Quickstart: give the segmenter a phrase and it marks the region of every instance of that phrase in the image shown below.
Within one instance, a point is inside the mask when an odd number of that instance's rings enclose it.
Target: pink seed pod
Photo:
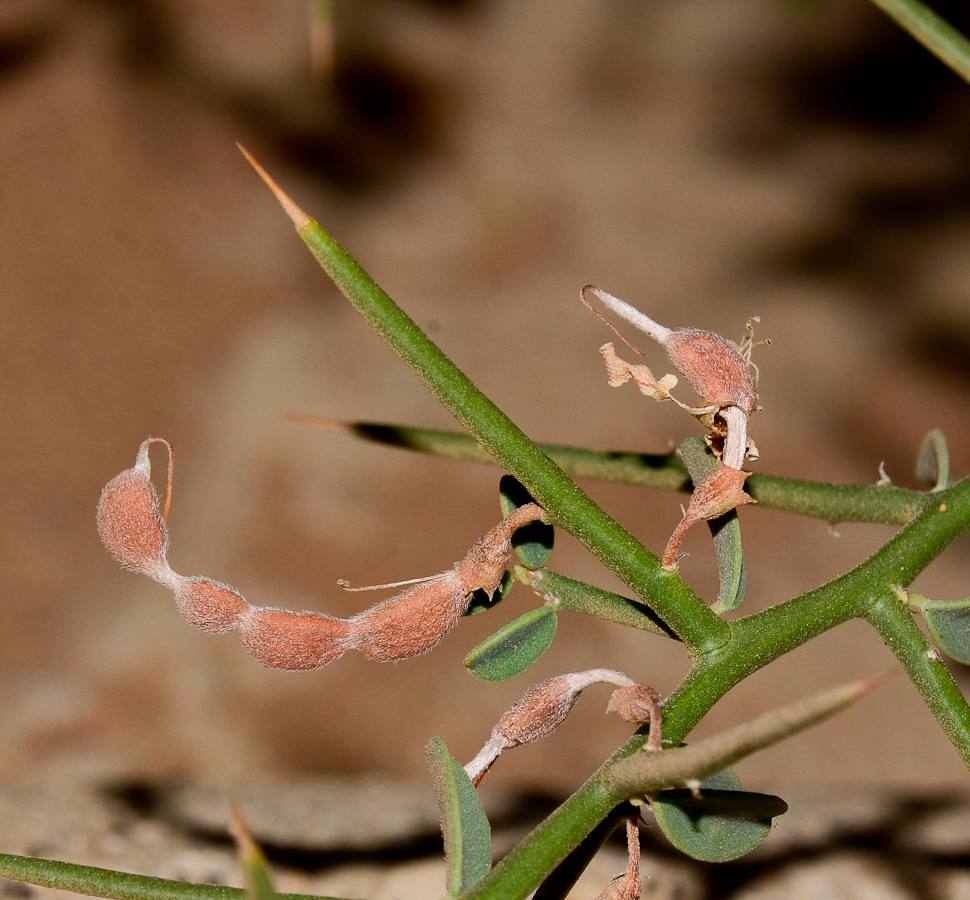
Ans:
[[[258,661],[271,668],[287,671],[303,671],[321,667],[339,658],[349,646],[347,621],[312,612],[296,612],[265,607],[252,607],[240,616],[243,645]]]
[[[169,584],[172,574],[166,559],[169,537],[159,506],[159,498],[150,477],[151,471],[148,450],[151,443],[158,441],[171,448],[167,441],[150,438],[141,444],[135,466],[122,472],[107,484],[100,495],[96,519],[99,536],[109,553],[124,567],[148,576],[164,584]]]
[[[533,521],[544,519],[545,513],[537,504],[531,503],[518,508],[476,542],[461,561],[451,570],[422,582],[354,617],[349,620],[352,646],[369,658],[381,661],[401,660],[421,655],[433,649],[458,622],[467,611],[476,590],[492,593],[497,589],[508,566],[513,533],[519,528]]]
[[[754,411],[758,400],[756,382],[750,366],[733,343],[713,332],[692,328],[674,329],[663,345],[671,362],[684,376],[704,403],[715,407],[737,406],[748,416]]]
[[[463,616],[470,604],[471,592],[467,592],[455,571],[450,571],[414,586],[348,620],[350,644],[368,658],[381,661],[396,661],[423,655],[435,647]]]
[[[492,731],[489,740],[475,758],[465,766],[466,772],[476,786],[500,754],[505,750],[536,741],[553,733],[565,720],[583,690],[594,683],[610,683],[625,688],[635,688],[637,683],[622,673],[606,669],[595,669],[555,676],[533,687],[503,715]]]
[[[455,564],[454,569],[466,593],[470,595],[477,590],[483,590],[487,593],[493,593],[498,587],[508,566],[513,535],[521,527],[535,521],[546,521],[545,511],[535,503],[528,503],[514,510],[500,523],[475,542],[463,560]]]
[[[320,614],[251,606],[234,588],[202,576],[184,577],[173,571],[167,563],[168,533],[150,475],[148,448],[155,439],[150,438],[141,445],[135,466],[111,480],[102,493],[97,512],[98,531],[107,549],[122,565],[147,575],[174,591],[178,612],[191,624],[214,634],[240,629],[243,644],[256,659],[269,667],[286,670],[306,670],[323,666],[354,648],[370,659],[390,662],[421,655],[436,646],[464,615],[476,590],[495,592],[509,563],[512,534],[522,525],[545,518],[545,512],[534,502],[518,509],[477,541],[461,561],[448,571],[424,580],[348,620]],[[163,440],[170,452],[169,489],[172,470],[171,446]]]
[[[186,621],[210,633],[227,633],[240,625],[240,617],[251,608],[247,601],[232,587],[212,580],[203,576],[182,577],[177,575],[173,590],[178,611]]]

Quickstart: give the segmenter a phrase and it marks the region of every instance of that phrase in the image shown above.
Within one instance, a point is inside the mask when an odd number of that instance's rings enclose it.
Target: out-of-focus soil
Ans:
[[[578,302],[579,286],[591,280],[671,325],[692,324],[740,337],[747,317],[761,315],[761,411],[752,423],[762,471],[839,481],[876,482],[881,462],[894,482],[913,487],[913,460],[923,433],[944,427],[958,475],[970,467],[970,90],[866,3],[664,0],[652,2],[359,2],[340,6],[333,86],[311,84],[304,3],[168,0],[140,4],[7,0],[0,9],[0,300],[3,312],[0,570],[4,636],[0,665],[0,775],[71,760],[102,770],[234,776],[368,770],[421,776],[425,738],[439,733],[459,758],[473,756],[499,714],[534,680],[531,674],[497,687],[473,682],[460,661],[484,635],[536,603],[522,587],[495,612],[463,623],[433,655],[401,665],[372,665],[352,655],[319,672],[293,676],[261,669],[231,637],[208,636],[182,623],[166,590],[118,568],[102,550],[93,527],[97,494],[150,434],[170,438],[177,450],[170,560],[176,569],[234,583],[253,603],[349,614],[363,602],[334,584],[384,582],[444,570],[497,518],[497,471],[372,447],[283,420],[283,412],[450,427],[450,419],[330,286],[233,143],[248,145],[300,204],[332,230],[418,322],[534,438],[662,453],[699,429],[683,415],[607,385],[597,347],[611,336]],[[965,778],[963,766],[907,681],[899,677],[840,718],[740,766],[760,788],[797,782],[948,786]],[[741,511],[751,579],[747,612],[776,603],[845,571],[890,535],[886,527],[828,525],[751,507]],[[726,697],[699,731],[706,733],[818,688],[892,666],[891,654],[868,628],[848,624],[766,669]],[[681,650],[663,640],[564,615],[555,644],[534,677],[599,665],[620,668],[668,693],[686,670]],[[561,790],[575,786],[625,736],[626,726],[603,718],[604,697],[584,699],[560,735],[502,761],[493,778]],[[680,498],[590,484],[591,493],[656,550],[678,521]],[[967,541],[958,541],[917,586],[939,598],[970,594]],[[709,597],[715,569],[706,532],[690,535],[684,577]],[[561,539],[556,564],[574,575],[617,586],[575,543]]]

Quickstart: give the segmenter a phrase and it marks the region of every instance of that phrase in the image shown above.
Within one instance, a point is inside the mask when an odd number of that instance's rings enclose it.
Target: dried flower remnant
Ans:
[[[616,712],[627,721],[637,725],[651,724],[650,745],[659,748],[661,736],[661,710],[660,697],[653,689],[637,683],[621,672],[600,668],[556,676],[534,686],[501,717],[481,751],[464,768],[474,784],[478,784],[501,753],[505,750],[536,741],[553,733],[565,720],[583,690],[593,684],[606,683],[617,685],[619,689],[613,693],[607,712]]]
[[[451,570],[419,581],[404,591],[346,620],[322,614],[252,606],[234,588],[202,576],[181,576],[167,562],[169,537],[151,476],[148,448],[155,438],[142,443],[135,465],[110,481],[101,494],[97,516],[98,532],[109,553],[126,567],[150,577],[173,591],[179,613],[190,623],[211,633],[241,632],[243,645],[257,660],[272,668],[292,671],[319,668],[353,649],[376,661],[396,661],[421,655],[435,647],[467,611],[476,590],[492,593],[498,588],[510,560],[512,534],[525,524],[546,518],[543,510],[534,502],[520,507],[482,537]]]
[[[746,458],[757,459],[757,449],[748,436],[748,418],[758,407],[756,370],[750,358],[755,342],[751,331],[754,320],[748,323],[748,334],[739,346],[715,333],[695,328],[670,329],[660,325],[629,304],[592,285],[585,285],[581,293],[583,302],[596,312],[587,295],[592,295],[609,309],[654,339],[666,350],[671,363],[687,380],[701,400],[702,406],[691,407],[672,396],[670,392],[677,383],[676,376],[666,375],[658,381],[645,365],[627,363],[618,357],[611,342],[599,348],[605,360],[610,385],[616,387],[631,379],[644,394],[660,402],[672,400],[700,420],[712,434],[712,444],[720,457],[718,469],[697,486],[681,521],[667,545],[662,560],[665,569],[671,570],[677,567],[679,546],[686,531],[697,521],[716,518],[743,504],[755,502],[742,488],[747,475],[741,468]]]
[[[628,861],[627,870],[614,878],[604,891],[598,896],[596,900],[639,900],[642,890],[639,871],[640,855],[639,826],[637,818],[631,816],[626,823],[626,828],[628,848]]]

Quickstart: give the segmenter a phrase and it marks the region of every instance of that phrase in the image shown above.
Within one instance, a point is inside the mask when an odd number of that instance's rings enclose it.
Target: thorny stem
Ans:
[[[287,199],[281,197],[305,242],[344,294],[495,460],[507,468],[550,513],[550,519],[575,535],[655,609],[692,651],[695,667],[664,707],[665,742],[674,745],[683,740],[703,715],[738,681],[826,630],[854,617],[866,617],[891,641],[909,641],[899,600],[895,607],[885,598],[907,584],[954,538],[970,526],[970,479],[933,495],[931,506],[925,496],[888,489],[855,489],[855,498],[884,497],[889,503],[873,503],[851,518],[866,521],[912,522],[867,561],[845,575],[801,597],[729,624],[714,615],[676,575],[662,572],[659,561],[579,490],[562,470],[475,387],[332,238]],[[637,735],[465,896],[509,900],[527,895],[627,797],[607,778],[612,763],[642,748],[648,736]],[[942,690],[946,697],[930,704],[965,758],[970,757],[970,716],[965,701],[936,673],[908,652],[898,654],[911,677],[929,693]],[[802,486],[788,482],[789,508],[833,520],[840,519],[846,490],[833,486]],[[748,486],[759,501],[756,478]],[[765,496],[770,496],[771,481],[765,480]]]
[[[753,473],[746,479],[745,488],[761,507],[780,510],[807,517],[817,518],[833,525],[844,522],[903,525],[910,521],[935,499],[924,492],[887,485],[832,484],[758,473]],[[537,445],[569,476],[640,487],[689,493],[692,489],[691,480],[681,460],[675,454],[648,454],[620,451],[597,451],[569,445],[542,443]],[[459,432],[368,422],[340,423],[315,417],[293,415],[291,419],[350,433],[362,439],[450,459],[495,465],[495,460],[473,437]]]
[[[429,338],[329,234],[294,205],[261,169],[256,170],[270,183],[296,226],[299,235],[334,282],[388,345],[396,352],[451,413],[460,421],[491,456],[519,480],[549,513],[553,521],[573,534],[653,608],[692,652],[702,652],[721,643],[727,637],[727,626],[677,574],[663,571],[659,559],[601,508],[516,426]]]
[[[210,900],[248,900],[243,889],[211,884],[194,884],[148,876],[139,875],[64,862],[6,854],[0,854],[0,876],[29,884],[74,892],[88,896],[112,898],[116,900]],[[325,897],[279,893],[278,900],[331,900]]]
[[[970,41],[963,35],[919,0],[871,0],[874,4],[892,18],[951,69],[966,81],[970,83]]]
[[[956,537],[970,528],[970,477],[946,491],[934,494],[934,506],[901,531],[865,562],[843,576],[807,594],[731,623],[731,640],[700,659],[665,705],[664,713],[664,745],[675,746],[682,742],[705,714],[728,690],[747,676],[827,630],[855,617],[867,618],[887,640],[959,752],[970,766],[970,708],[943,665],[927,656],[929,645],[894,591],[909,584]],[[617,751],[587,782],[528,837],[467,896],[483,900],[505,900],[526,895],[545,875],[535,871],[536,860],[545,860],[551,870],[600,823],[611,796],[617,805],[626,799],[619,787],[609,781],[611,763],[634,753],[645,745],[648,735],[638,734]]]

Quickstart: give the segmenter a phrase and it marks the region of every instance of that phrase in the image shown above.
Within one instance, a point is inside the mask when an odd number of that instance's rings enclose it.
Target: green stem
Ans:
[[[675,637],[650,608],[643,604],[545,568],[533,572],[517,565],[516,570],[517,578],[545,597],[554,598],[556,610],[575,612],[668,637]]]
[[[154,877],[138,875],[71,863],[0,853],[0,876],[25,883],[97,897],[113,898],[113,900],[246,900],[245,892],[241,889],[218,885],[187,883]],[[277,894],[278,900],[330,900],[330,898],[291,894]]]
[[[459,899],[464,900],[518,900],[527,896],[579,846],[614,809],[624,799],[618,791],[609,788],[600,774],[601,770],[549,816],[494,867],[486,877]]]
[[[903,525],[912,520],[932,498],[927,499],[927,493],[885,485],[843,485],[753,473],[744,486],[760,506],[824,520],[829,523],[856,522]],[[570,477],[592,479],[633,486],[689,493],[692,489],[691,480],[682,462],[673,454],[644,454],[620,451],[598,451],[562,444],[543,443],[536,445]],[[464,433],[377,423],[356,422],[334,427],[366,440],[452,459],[493,465],[496,461],[475,439]]]
[[[512,473],[550,514],[552,519],[584,544],[655,610],[691,651],[702,652],[721,643],[727,637],[727,627],[676,573],[664,572],[657,558],[588,496],[490,400],[472,382],[391,299],[362,268],[319,224],[311,220],[296,229],[316,258],[344,294],[386,342],[400,356],[447,409],[470,431],[492,457]]]
[[[866,617],[887,638],[959,752],[970,763],[970,710],[943,666],[926,656],[929,646],[898,597],[893,605],[886,597],[897,587],[907,586],[957,536],[970,528],[970,479],[965,479],[950,489],[933,495],[935,504],[852,571],[809,593],[731,623],[731,640],[698,660],[687,677],[665,703],[663,730],[665,746],[676,746],[684,740],[699,721],[728,690],[744,678],[820,634],[854,617]],[[648,736],[637,734],[616,752],[579,792],[565,802],[520,845],[521,853],[511,855],[476,887],[474,896],[487,900],[525,896],[517,891],[523,886],[532,891],[547,873],[534,869],[533,857],[557,865],[561,856],[589,834],[603,818],[606,798],[623,793],[609,781],[612,762],[631,755],[645,745]],[[565,848],[552,841],[576,841]],[[545,826],[555,820],[555,826],[547,831]],[[511,884],[517,890],[504,893]]]
[[[871,0],[874,4],[890,16],[919,42],[956,73],[970,83],[970,41],[956,29],[918,0]]]
[[[866,618],[879,632],[904,667],[926,703],[968,766],[970,766],[970,707],[943,661],[921,631],[910,610],[894,592],[886,592],[868,611]]]

